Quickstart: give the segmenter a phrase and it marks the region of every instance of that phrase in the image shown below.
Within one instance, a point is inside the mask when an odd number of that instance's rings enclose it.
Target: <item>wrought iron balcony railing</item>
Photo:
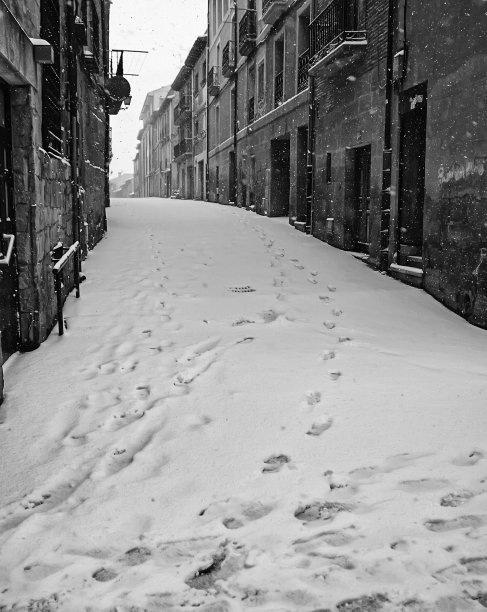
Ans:
[[[274,107],[276,108],[282,104],[284,100],[283,95],[283,73],[282,71],[275,76],[274,93]]]
[[[178,159],[185,155],[191,154],[192,150],[192,138],[182,138],[179,143],[174,146],[174,159]]]
[[[183,95],[180,99],[174,110],[174,120],[175,124],[179,125],[191,118],[192,112],[192,105],[191,96],[187,95]]]
[[[256,98],[252,97],[248,99],[248,124],[250,124],[254,122],[255,116],[255,99]]]
[[[227,78],[232,76],[234,72],[235,68],[235,46],[233,41],[229,40],[223,49],[222,56],[222,75]]]
[[[239,51],[241,55],[247,56],[254,50],[257,36],[256,17],[256,11],[253,9],[249,9],[244,14],[239,24]]]
[[[289,4],[289,0],[264,0],[262,7],[262,18],[264,22],[273,25],[285,11]]]
[[[349,0],[333,0],[310,24],[310,56],[312,65],[323,60],[331,60],[339,50],[349,50],[355,47],[363,47],[367,44],[366,31],[359,29],[358,16],[356,3]]]
[[[310,50],[306,49],[298,58],[298,67],[297,90],[298,93],[307,89],[308,85],[308,72],[310,61]]]
[[[208,93],[212,96],[217,96],[220,90],[220,86],[219,67],[217,66],[213,66],[208,73],[208,78],[207,83]]]

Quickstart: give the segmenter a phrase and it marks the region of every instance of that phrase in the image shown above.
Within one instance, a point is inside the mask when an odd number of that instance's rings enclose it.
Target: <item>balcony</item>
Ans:
[[[209,95],[214,96],[218,96],[220,91],[220,86],[219,67],[213,66],[208,73],[207,87]]]
[[[282,104],[284,100],[283,93],[283,73],[282,71],[275,76],[274,97],[274,107],[276,108]]]
[[[346,0],[333,0],[310,24],[310,64],[309,73],[313,75],[325,72],[332,73],[353,62],[363,51],[367,44],[366,31],[359,29],[358,16],[354,4]]]
[[[262,8],[262,18],[265,23],[273,25],[281,16],[285,12],[289,5],[288,0],[264,0]]]
[[[174,110],[174,122],[176,125],[180,125],[191,118],[192,114],[192,110],[191,97],[188,95],[183,95],[180,99]]]
[[[239,51],[241,55],[246,56],[250,55],[255,48],[257,35],[256,20],[256,11],[253,9],[249,9],[244,14],[239,24]]]
[[[303,91],[307,89],[308,85],[308,72],[310,60],[310,52],[307,48],[298,58],[298,66],[297,89],[298,93]]]
[[[248,118],[248,124],[250,124],[254,122],[255,116],[255,99],[256,98],[252,97],[248,99],[248,115],[247,120]]]
[[[182,138],[179,143],[174,146],[174,157],[175,161],[180,161],[183,157],[187,155],[191,155],[192,151],[192,138]]]
[[[228,41],[223,50],[222,55],[222,75],[227,78],[231,77],[234,73],[236,63],[235,60],[235,46],[233,41]]]

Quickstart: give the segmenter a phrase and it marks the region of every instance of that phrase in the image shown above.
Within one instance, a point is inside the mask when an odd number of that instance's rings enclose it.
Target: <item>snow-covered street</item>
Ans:
[[[487,332],[469,325],[426,294],[372,270],[352,256],[292,229],[285,218],[267,219],[242,209],[201,202],[152,199],[114,201],[108,212],[109,232],[85,263],[80,300],[71,295],[65,306],[67,333],[59,338],[56,328],[39,350],[10,358],[6,368],[6,400],[0,409],[0,611],[149,611],[367,611],[445,612],[486,610],[487,599]]]

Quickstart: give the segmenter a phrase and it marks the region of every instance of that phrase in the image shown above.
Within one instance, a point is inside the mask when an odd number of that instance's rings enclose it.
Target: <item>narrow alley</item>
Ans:
[[[70,294],[65,305],[66,333],[60,338],[56,328],[36,351],[12,356],[5,365],[5,401],[0,410],[2,441],[0,452],[0,612],[43,610],[136,612],[157,610],[231,612],[243,610],[290,611],[375,611],[444,612],[487,608],[487,480],[486,445],[487,332],[469,325],[421,290],[405,285],[371,269],[351,255],[290,227],[287,218],[262,218],[244,209],[200,202],[151,198],[115,200],[107,211],[110,231],[84,263],[80,300]]]

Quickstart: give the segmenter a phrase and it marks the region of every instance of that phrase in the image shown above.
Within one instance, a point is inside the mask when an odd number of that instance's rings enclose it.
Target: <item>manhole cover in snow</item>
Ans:
[[[240,293],[251,292],[255,292],[256,290],[252,287],[248,285],[243,285],[241,286],[232,286],[228,287],[228,290],[232,292]]]

